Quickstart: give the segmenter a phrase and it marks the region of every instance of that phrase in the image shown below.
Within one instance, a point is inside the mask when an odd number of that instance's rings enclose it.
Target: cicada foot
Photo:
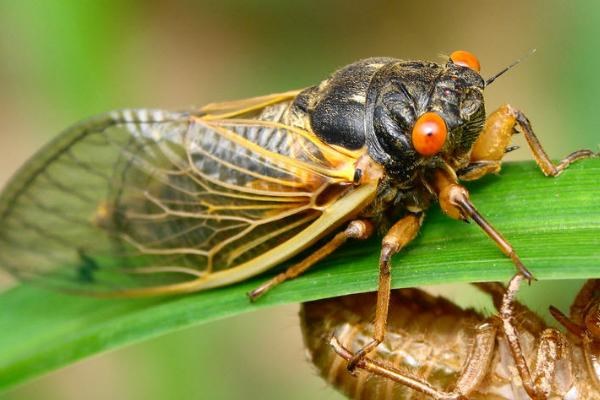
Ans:
[[[359,363],[361,363],[366,356],[374,350],[380,344],[382,340],[374,339],[355,353],[348,359],[347,370],[353,374]]]
[[[554,177],[559,175],[571,164],[579,160],[595,157],[599,155],[588,149],[584,149],[573,152],[564,158],[557,164],[553,163],[543,148],[540,142],[534,133],[530,122],[527,118],[521,111],[510,106],[506,105],[516,120],[516,123],[523,133],[530,149],[536,162],[542,171],[547,176]]]

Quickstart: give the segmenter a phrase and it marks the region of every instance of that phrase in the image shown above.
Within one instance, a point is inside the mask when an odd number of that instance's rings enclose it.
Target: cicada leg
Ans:
[[[600,301],[597,294],[600,290],[600,279],[589,279],[580,290],[571,306],[570,313],[570,318],[565,315],[555,307],[551,306],[550,311],[554,318],[566,328],[571,338],[574,342],[582,345],[584,350],[584,355],[588,374],[596,391],[600,391],[600,375],[598,372],[598,364],[600,344]]]
[[[564,314],[554,306],[550,306],[549,310],[552,315],[560,324],[564,326],[577,342],[581,342],[586,333],[586,317],[592,303],[595,299],[600,288],[600,280],[596,279],[589,279],[582,287],[578,293],[570,308],[570,318]],[[597,316],[591,319],[600,327],[600,320]]]
[[[590,305],[597,297],[600,290],[600,279],[589,279],[582,287],[578,293],[570,308],[571,319],[577,324],[583,324],[585,319],[586,310],[588,310]]]
[[[328,242],[323,246],[298,263],[293,265],[283,272],[277,275],[255,289],[248,293],[249,300],[254,301],[271,289],[285,281],[292,279],[300,275],[316,263],[324,258],[333,252],[351,238],[364,240],[371,236],[374,230],[373,224],[367,220],[356,220],[351,222],[344,231],[337,234]]]
[[[383,341],[385,334],[388,314],[391,285],[391,257],[397,253],[415,238],[421,226],[423,219],[423,213],[415,214],[412,213],[405,216],[394,224],[383,238],[379,264],[380,269],[375,320],[374,325],[374,333],[373,340],[358,351],[348,363],[348,370],[352,371],[356,366],[359,361],[372,351]]]
[[[470,200],[468,190],[457,183],[456,177],[450,174],[447,170],[437,169],[434,174],[431,184],[433,190],[438,196],[438,200],[441,208],[444,213],[453,218],[467,221],[466,220],[470,219],[476,222],[484,231],[497,245],[504,254],[509,257],[521,275],[525,277],[530,281],[535,278],[525,267],[509,242],[480,214]]]
[[[568,342],[563,334],[555,329],[548,328],[543,331],[539,337],[532,375],[521,346],[515,322],[515,303],[515,296],[519,289],[523,277],[517,274],[510,280],[499,311],[502,322],[502,328],[523,386],[528,395],[533,399],[539,400],[548,398],[556,379],[555,375],[559,366],[559,362],[569,356]]]
[[[458,173],[462,180],[475,180],[489,173],[494,173],[499,171],[501,167],[501,161],[507,151],[516,127],[520,128],[524,136],[536,162],[546,176],[557,176],[572,163],[578,160],[592,157],[596,155],[592,150],[579,150],[572,153],[556,164],[551,161],[534,133],[530,122],[522,112],[507,104],[502,106],[488,117],[484,128],[474,145],[470,157],[470,164]]]
[[[441,391],[433,387],[428,382],[405,371],[400,370],[393,366],[365,357],[356,361],[356,367],[399,383],[431,397],[436,400],[464,400],[480,384],[488,371],[493,356],[497,331],[497,327],[494,321],[490,320],[477,326],[474,338],[469,348],[469,352],[466,359],[467,361],[452,391]],[[330,344],[335,352],[343,358],[351,362],[356,359],[356,355],[347,350],[335,337],[331,337]]]
[[[513,313],[519,316],[519,326],[536,336],[541,334],[547,326],[543,319],[525,305],[517,301],[512,302]],[[495,308],[499,311],[502,306],[502,302],[506,292],[506,289],[504,285],[498,282],[479,282],[471,284],[490,296]]]

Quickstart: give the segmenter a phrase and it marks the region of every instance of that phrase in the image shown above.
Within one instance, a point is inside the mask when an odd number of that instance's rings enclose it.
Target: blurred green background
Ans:
[[[93,114],[124,107],[151,107],[184,109],[212,101],[241,98],[308,86],[317,83],[335,69],[360,58],[379,55],[438,61],[455,49],[468,49],[480,57],[483,76],[489,76],[535,47],[538,53],[488,88],[486,96],[488,111],[507,101],[525,111],[552,157],[583,147],[598,148],[600,117],[598,106],[600,59],[600,3],[592,1],[505,1],[501,2],[437,1],[314,1],[292,2],[277,0],[183,1],[18,1],[0,0],[0,185],[37,148],[68,125]],[[297,306],[288,306],[225,320],[187,330],[84,361],[0,395],[1,400],[30,399],[341,399],[315,375],[305,360],[297,320]],[[511,157],[530,158],[525,148]],[[548,299],[541,299],[539,309],[544,309]],[[553,296],[552,303],[569,302]]]

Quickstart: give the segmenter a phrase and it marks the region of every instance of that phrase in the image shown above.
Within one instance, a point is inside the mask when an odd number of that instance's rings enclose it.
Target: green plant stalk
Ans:
[[[61,294],[25,285],[17,287],[0,295],[0,391],[82,358],[197,324],[273,305],[305,301],[376,289],[378,272],[377,265],[379,242],[375,240],[347,245],[302,276],[278,287],[254,304],[249,302],[244,294],[266,279],[264,275],[237,285],[179,297],[144,299],[97,299]],[[505,166],[500,176],[491,176],[469,185],[473,201],[482,213],[514,246],[526,266],[541,280],[600,277],[600,158],[576,163],[558,178],[545,178],[533,162],[512,163]],[[513,266],[475,224],[465,224],[443,216],[436,206],[428,212],[421,234],[410,246],[394,258],[393,287],[407,287],[445,283],[499,280],[506,281],[514,272]]]

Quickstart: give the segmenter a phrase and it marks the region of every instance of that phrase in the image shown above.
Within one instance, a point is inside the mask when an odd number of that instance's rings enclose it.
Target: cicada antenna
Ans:
[[[485,86],[487,87],[499,77],[532,55],[536,52],[535,48],[529,51],[526,55],[518,59],[503,69],[499,72],[489,78],[485,81]]]

